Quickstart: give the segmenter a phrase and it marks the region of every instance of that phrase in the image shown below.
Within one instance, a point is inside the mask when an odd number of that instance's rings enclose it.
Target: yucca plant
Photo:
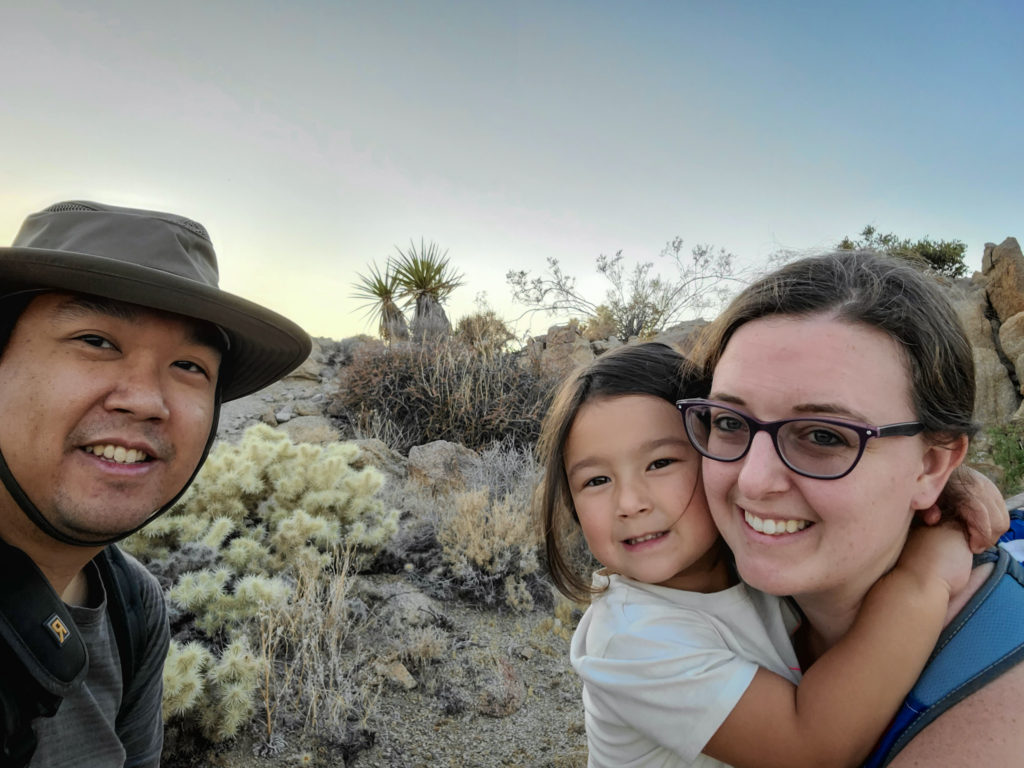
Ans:
[[[411,240],[408,250],[403,251],[396,246],[398,256],[393,265],[395,279],[401,287],[401,295],[406,301],[406,306],[414,306],[412,333],[414,341],[420,342],[443,339],[451,333],[451,325],[442,305],[456,288],[463,284],[463,275],[450,266],[446,250],[442,252],[437,244],[432,241],[426,246],[421,238],[419,250]]]
[[[352,296],[366,301],[360,308],[365,308],[369,317],[378,320],[378,334],[386,341],[407,341],[410,337],[408,323],[402,310],[398,305],[396,300],[402,298],[403,288],[397,274],[389,261],[382,274],[375,264],[371,264],[367,275],[357,274],[357,281],[353,284],[356,289]]]

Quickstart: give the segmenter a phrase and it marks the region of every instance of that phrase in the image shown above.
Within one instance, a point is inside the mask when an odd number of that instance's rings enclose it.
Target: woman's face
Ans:
[[[920,436],[870,439],[859,462],[850,474],[835,480],[812,479],[798,475],[783,465],[767,433],[757,432],[746,456],[733,464],[704,459],[704,479],[709,505],[717,526],[734,553],[740,576],[754,587],[776,595],[823,596],[838,605],[856,605],[873,583],[894,564],[904,544],[914,509],[932,504],[922,479],[929,460],[928,446]],[[902,350],[887,334],[866,325],[845,323],[825,315],[767,317],[744,324],[731,337],[714,372],[710,399],[726,402],[763,421],[815,415],[879,425],[917,420],[910,400],[908,371]]]

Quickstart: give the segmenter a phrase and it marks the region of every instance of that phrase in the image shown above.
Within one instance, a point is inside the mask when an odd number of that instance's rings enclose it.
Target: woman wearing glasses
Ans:
[[[796,262],[771,274],[744,290],[715,322],[704,349],[712,383],[708,399],[679,402],[690,441],[704,457],[703,478],[712,517],[733,554],[739,575],[748,584],[770,594],[792,596],[804,619],[792,639],[804,669],[845,637],[869,589],[895,565],[917,513],[932,506],[954,468],[962,462],[973,431],[974,378],[971,350],[945,297],[926,276],[890,260],[866,254],[838,254]],[[967,587],[950,601],[947,630],[937,646],[963,644],[972,648],[999,636],[996,664],[983,660],[958,691],[945,696],[944,680],[964,665],[938,660],[927,669],[900,719],[913,723],[900,737],[896,728],[870,764],[946,766],[1018,764],[1024,751],[1024,729],[1005,713],[1024,683],[1024,665],[1015,665],[1024,644],[1024,628],[999,617],[1020,615],[1024,604],[1019,572],[1003,553],[990,552],[973,571]],[[940,699],[941,706],[914,720],[930,697]]]

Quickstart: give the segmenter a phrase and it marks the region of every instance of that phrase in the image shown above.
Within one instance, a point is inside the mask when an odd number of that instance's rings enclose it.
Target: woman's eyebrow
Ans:
[[[869,424],[873,422],[863,414],[848,407],[833,403],[817,403],[812,402],[793,405],[791,411],[798,414],[823,415],[828,415],[852,421],[859,421]],[[711,392],[709,399],[733,405],[746,407],[746,403],[742,398],[725,393]]]

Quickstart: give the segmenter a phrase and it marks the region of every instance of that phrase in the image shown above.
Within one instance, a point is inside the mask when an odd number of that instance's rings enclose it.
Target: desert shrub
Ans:
[[[988,436],[990,443],[990,450],[993,461],[1004,471],[1001,487],[1002,492],[1008,496],[1013,495],[1024,489],[1024,425],[1012,423],[988,429]]]
[[[493,355],[507,350],[510,343],[515,340],[516,336],[502,318],[497,315],[492,309],[485,309],[460,318],[453,334],[453,341],[467,346],[478,353],[484,355]]]
[[[254,716],[259,685],[267,689],[281,659],[275,653],[293,653],[312,634],[313,624],[267,619],[300,609],[311,592],[316,592],[316,615],[322,617],[322,597],[347,577],[350,566],[370,561],[398,528],[398,511],[388,508],[378,496],[385,477],[373,467],[356,468],[360,454],[357,445],[337,443],[325,446],[292,443],[286,434],[262,424],[248,429],[238,444],[219,443],[186,495],[170,512],[126,540],[123,547],[148,565],[166,587],[174,639],[165,668],[165,713],[170,725],[201,733],[209,742],[229,739]],[[268,621],[280,631],[270,654],[264,642],[258,654],[247,643]],[[309,704],[310,696],[289,698],[294,706]],[[314,588],[304,582],[313,573],[321,583]]]
[[[589,341],[604,340],[617,336],[616,320],[610,308],[603,304],[596,307],[593,314],[581,329],[582,335]]]
[[[489,489],[483,488],[455,494],[454,501],[439,516],[437,538],[445,562],[458,591],[465,596],[488,605],[503,604],[520,611],[531,611],[535,606],[534,596],[542,583],[538,553],[538,541],[528,510],[517,504],[514,493],[493,499]]]
[[[508,353],[481,355],[461,344],[450,342],[431,346],[397,345],[387,349],[360,349],[343,373],[336,401],[366,433],[366,425],[374,421],[402,425],[390,436],[402,442],[388,444],[404,453],[411,447],[437,440],[457,442],[474,449],[484,448],[496,440],[507,438],[521,444],[533,444],[536,440],[553,384],[521,363],[518,356]]]

